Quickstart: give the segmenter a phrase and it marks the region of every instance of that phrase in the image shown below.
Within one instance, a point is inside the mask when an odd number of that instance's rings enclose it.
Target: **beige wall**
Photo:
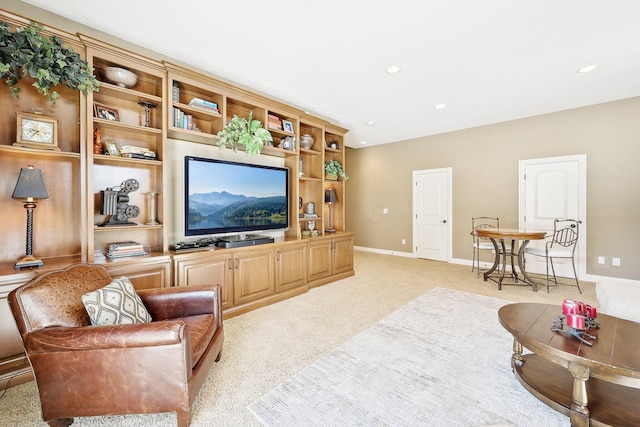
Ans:
[[[470,260],[472,256],[470,232],[471,216],[499,216],[504,227],[518,227],[518,160],[581,154],[587,154],[587,274],[640,280],[640,135],[640,97],[486,126],[366,148],[347,150],[347,172],[350,178],[347,184],[347,229],[354,232],[357,246],[396,252],[412,252],[412,170],[452,167],[453,173],[453,258]],[[611,267],[611,257],[621,257],[621,267]],[[607,265],[597,265],[597,256],[607,256]],[[389,214],[382,214],[383,208],[389,208]],[[406,245],[401,245],[401,239],[406,239]]]

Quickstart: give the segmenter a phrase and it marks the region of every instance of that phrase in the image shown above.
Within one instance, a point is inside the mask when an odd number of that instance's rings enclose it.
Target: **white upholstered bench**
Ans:
[[[640,282],[609,280],[605,279],[596,283],[596,296],[600,306],[600,312],[617,317],[637,322],[640,322]]]

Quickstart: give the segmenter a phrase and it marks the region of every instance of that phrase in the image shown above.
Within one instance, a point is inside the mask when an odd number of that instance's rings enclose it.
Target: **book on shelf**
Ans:
[[[130,145],[123,145],[120,149],[120,154],[122,157],[137,158],[156,159],[156,153],[148,148]]]
[[[130,248],[143,249],[143,245],[141,243],[134,241],[126,241],[122,242],[109,243],[108,247],[109,250]]]
[[[193,121],[193,115],[187,114],[178,108],[174,107],[173,112],[173,126],[176,127],[189,130],[195,130],[200,131],[195,125]]]
[[[283,130],[283,126],[280,117],[276,116],[272,114],[268,114],[268,127],[271,129],[279,130]]]
[[[131,241],[129,242],[122,242],[112,243],[108,245],[108,250],[106,256],[111,259],[127,257],[136,256],[147,255],[147,252],[143,245],[137,242]]]
[[[112,253],[110,252],[106,254],[107,257],[111,259],[120,259],[128,257],[133,257],[147,255],[148,253],[144,250],[141,251],[125,253]]]
[[[172,96],[173,102],[179,102],[180,100],[180,83],[177,81],[173,81],[172,88]]]
[[[188,105],[194,108],[196,108],[211,111],[217,113],[219,113],[218,106],[218,104],[214,102],[195,97],[190,101]]]

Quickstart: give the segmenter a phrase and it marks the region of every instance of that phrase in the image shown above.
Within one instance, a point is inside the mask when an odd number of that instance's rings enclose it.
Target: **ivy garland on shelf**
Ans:
[[[43,27],[32,21],[28,27],[17,27],[14,31],[7,22],[0,21],[0,79],[4,80],[14,96],[18,99],[20,90],[17,84],[24,77],[30,77],[35,80],[33,85],[39,93],[47,97],[50,102],[54,104],[60,95],[52,88],[63,83],[70,88],[79,90],[86,95],[90,92],[98,91],[100,83],[93,74],[93,68],[74,50],[64,47],[61,39],[55,36],[48,37],[42,34]]]
[[[239,149],[244,149],[246,156],[251,156],[260,153],[266,143],[273,141],[270,132],[263,128],[261,122],[257,120],[252,120],[252,113],[250,112],[248,119],[243,118],[235,115],[229,123],[221,131],[217,133],[218,140],[217,145],[223,148],[229,146],[235,153]]]

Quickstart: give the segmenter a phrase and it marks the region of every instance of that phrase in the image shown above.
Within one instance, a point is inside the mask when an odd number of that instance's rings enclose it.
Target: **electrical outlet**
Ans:
[[[383,214],[388,214],[389,211],[388,208],[383,208]]]
[[[598,264],[604,265],[606,262],[606,261],[605,257],[601,256],[598,256],[597,259]]]
[[[621,261],[620,258],[612,258],[612,265],[615,266],[619,266],[621,265]]]
[[[406,240],[404,239],[402,239],[401,242],[402,245],[406,245]]]

